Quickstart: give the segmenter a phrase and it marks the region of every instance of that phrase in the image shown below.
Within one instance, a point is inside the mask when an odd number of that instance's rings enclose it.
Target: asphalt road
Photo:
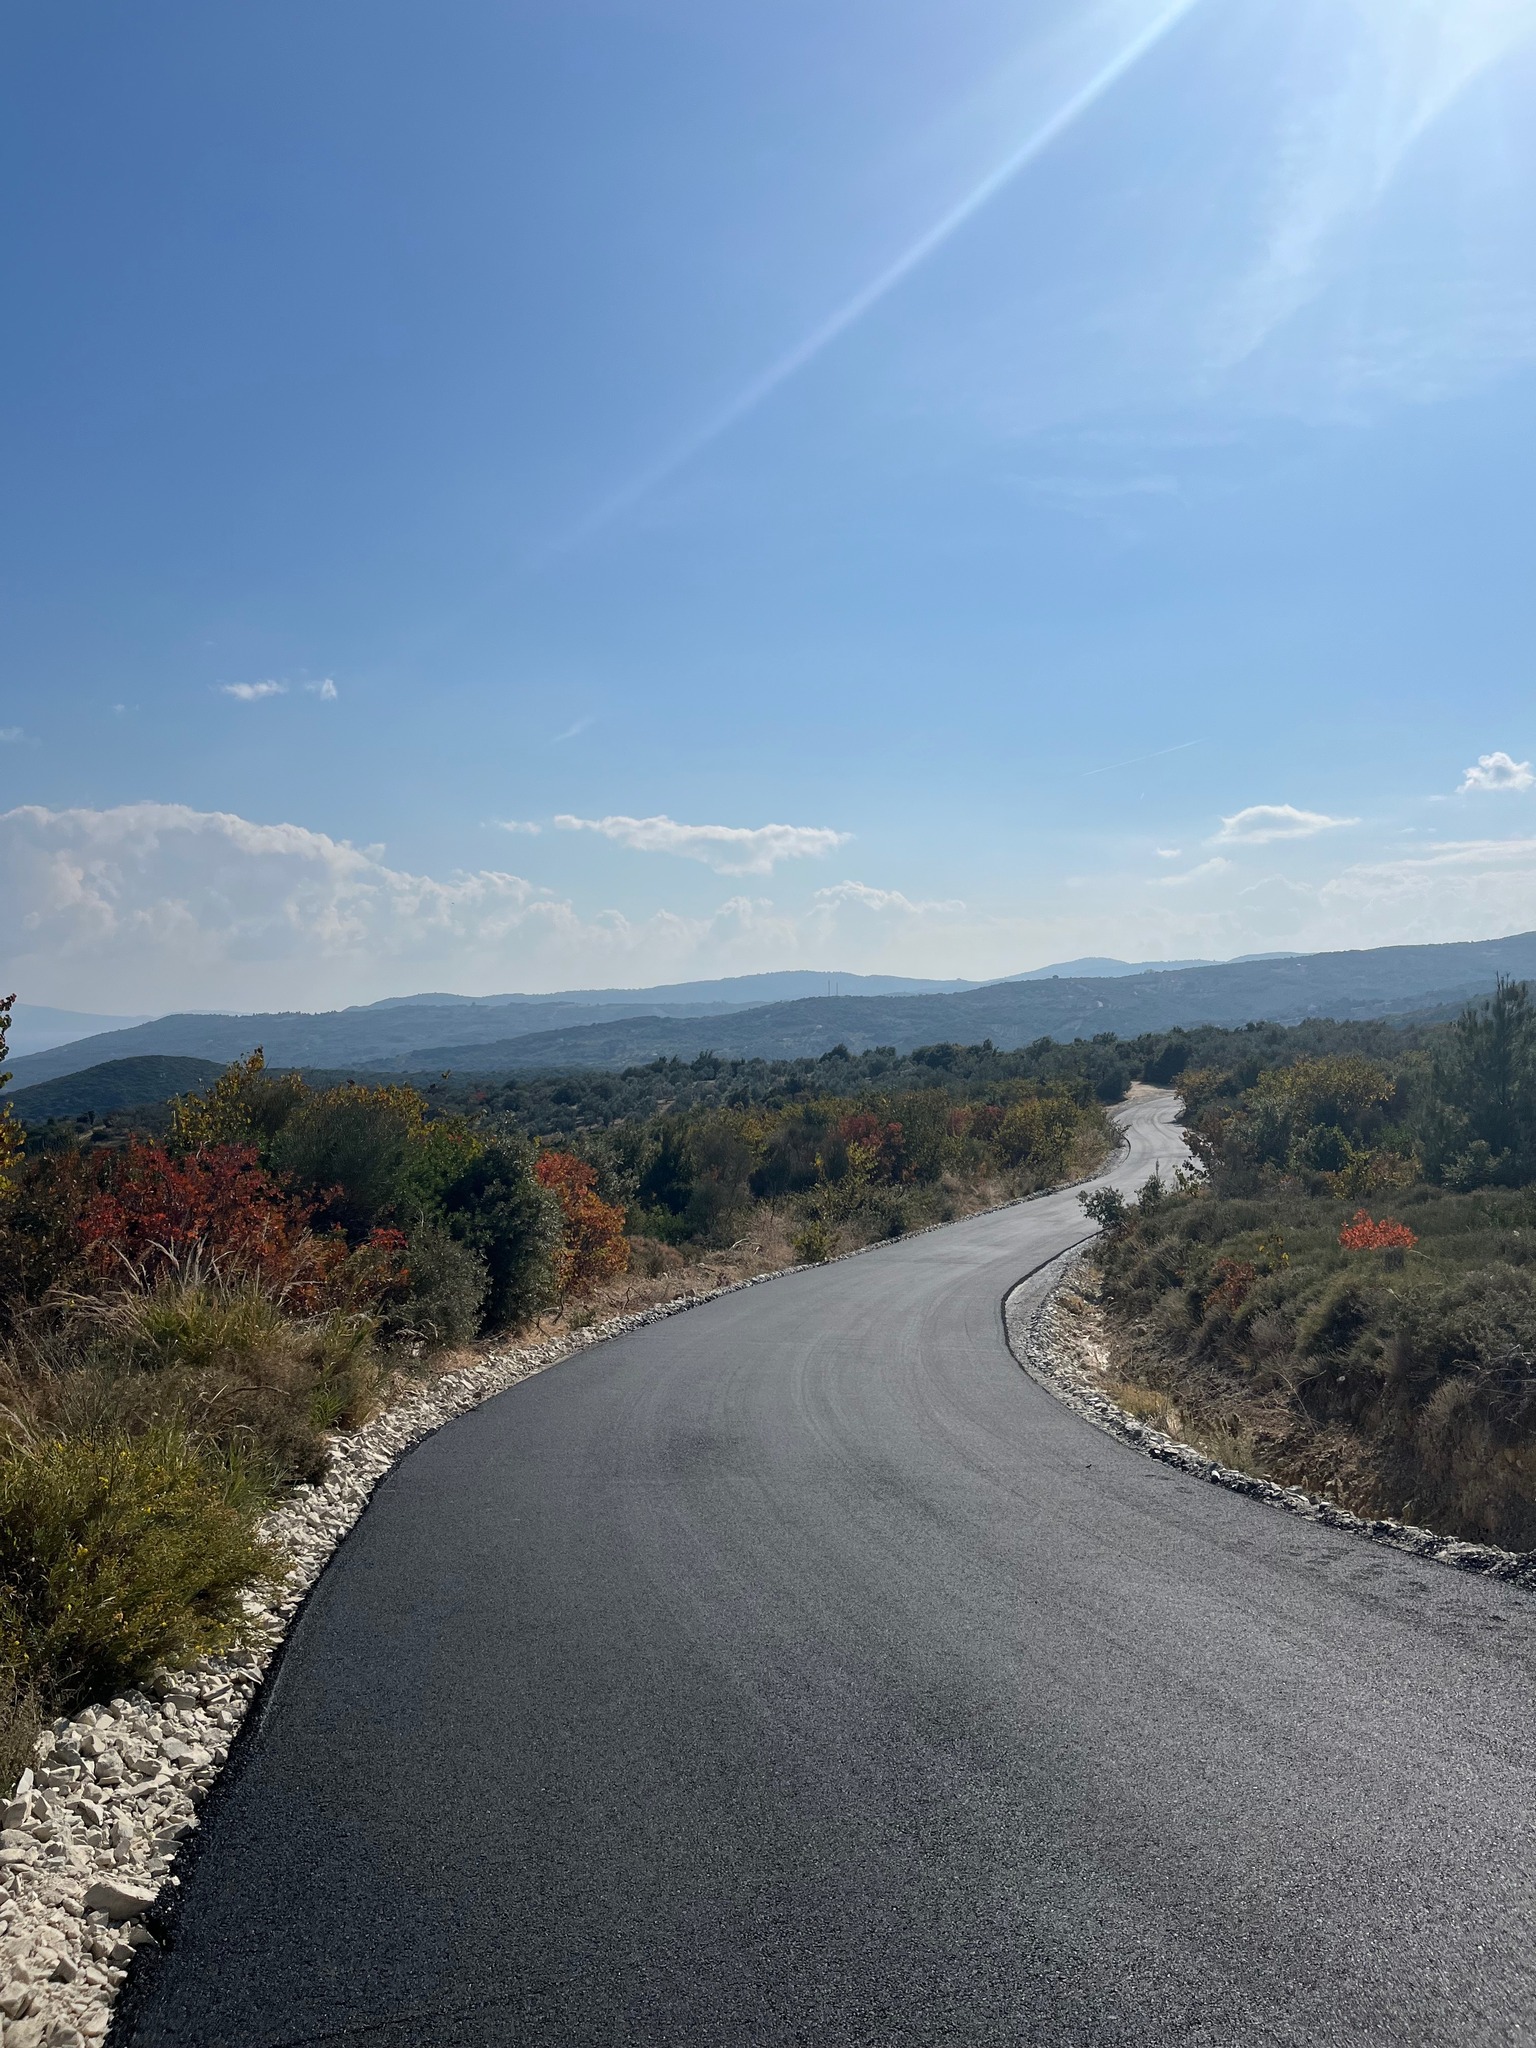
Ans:
[[[1167,1469],[1094,1431],[1023,1374],[1005,1349],[998,1305],[1014,1281],[1083,1234],[1076,1197],[1065,1193],[734,1295],[589,1351],[524,1383],[427,1440],[384,1485],[304,1610],[248,1742],[212,1802],[172,1945],[117,2039],[208,2048],[622,2044],[1243,2043],[1498,2044],[1536,2039],[1535,1600],[1304,1522]],[[1165,1102],[1136,1108],[1116,1181],[1132,1186],[1179,1148]]]

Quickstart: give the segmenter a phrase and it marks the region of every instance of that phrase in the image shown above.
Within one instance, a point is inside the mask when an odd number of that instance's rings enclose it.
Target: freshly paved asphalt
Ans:
[[[1536,1600],[1309,1524],[1167,1469],[1094,1431],[1024,1375],[1005,1349],[998,1304],[1014,1280],[1083,1234],[1076,1197],[1066,1193],[734,1295],[595,1349],[539,1375],[430,1438],[387,1481],[304,1610],[248,1743],[213,1801],[171,1946],[120,2037],[141,2047],[501,2048],[501,2044],[1273,2043],[1498,2044],[1535,2039]],[[1135,1109],[1117,1181],[1130,1187],[1179,1146],[1164,1103]]]

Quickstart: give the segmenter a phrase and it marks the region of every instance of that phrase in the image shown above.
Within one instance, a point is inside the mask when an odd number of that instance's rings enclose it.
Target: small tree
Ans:
[[[1102,1185],[1079,1194],[1079,1202],[1087,1217],[1106,1232],[1112,1232],[1124,1225],[1129,1214],[1129,1209],[1124,1197],[1116,1188]]]
[[[307,1092],[299,1074],[270,1075],[266,1070],[263,1049],[258,1046],[246,1059],[232,1063],[209,1089],[173,1100],[168,1145],[176,1153],[189,1154],[227,1145],[255,1146],[265,1159],[278,1133],[300,1105]]]
[[[586,1294],[604,1279],[624,1271],[628,1263],[628,1242],[624,1234],[624,1212],[595,1194],[596,1172],[588,1163],[568,1153],[546,1152],[537,1159],[535,1170],[539,1183],[556,1194],[564,1219],[563,1241],[555,1256],[555,1279],[562,1298]]]
[[[1426,1150],[1434,1175],[1453,1184],[1520,1183],[1536,1175],[1536,1020],[1527,985],[1500,977],[1493,997],[1467,1007],[1451,1029],[1432,1064],[1434,1103],[1429,1113]]]
[[[0,1105],[0,1201],[14,1193],[17,1183],[17,1173],[24,1142],[23,1133],[10,1105]],[[4,1088],[11,1078],[9,1072],[3,1070],[8,1047],[8,1034],[16,998],[13,994],[0,999],[0,1089]]]

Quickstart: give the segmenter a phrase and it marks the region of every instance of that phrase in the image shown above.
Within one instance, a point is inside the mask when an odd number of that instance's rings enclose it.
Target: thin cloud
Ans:
[[[1501,750],[1478,756],[1477,764],[1467,768],[1457,794],[1483,792],[1522,792],[1531,788],[1536,781],[1530,762],[1518,762]]]
[[[288,693],[288,684],[273,679],[250,683],[242,682],[219,686],[221,693],[237,701],[249,703],[267,699]]]
[[[1150,881],[1150,886],[1162,888],[1177,888],[1228,870],[1233,863],[1224,856],[1214,856],[1189,870],[1176,874],[1153,877]]]
[[[1340,11],[1343,43],[1314,45],[1327,52],[1328,67],[1298,93],[1296,111],[1281,139],[1283,168],[1272,197],[1272,212],[1263,252],[1227,309],[1223,356],[1233,363],[1254,354],[1273,333],[1319,295],[1344,267],[1357,232],[1381,206],[1417,143],[1467,89],[1531,37],[1536,21],[1534,0],[1459,0],[1448,6],[1407,5],[1403,0],[1354,0],[1354,7]]]
[[[851,835],[826,828],[770,824],[755,828],[686,824],[661,815],[641,819],[618,814],[590,820],[563,813],[553,820],[557,828],[570,831],[591,831],[634,851],[669,854],[696,860],[723,874],[769,874],[780,861],[822,857],[848,841]]]
[[[24,729],[18,726],[0,728],[0,744],[19,744],[25,739]]]
[[[1198,739],[1187,742],[1179,743],[1139,756],[1101,765],[1084,772],[1084,779],[1134,765],[1139,765],[1205,744],[1205,740]]]
[[[1352,817],[1335,817],[1284,804],[1249,806],[1222,820],[1222,830],[1208,843],[1262,845],[1278,841],[1312,837],[1324,832],[1358,824],[1360,819]]]
[[[321,680],[305,684],[304,689],[322,701],[331,702],[337,700],[339,694],[334,679],[326,678]]]
[[[1182,854],[1182,849],[1158,847],[1154,849],[1156,857],[1163,860],[1172,860],[1180,858]]]
[[[491,821],[497,829],[510,833],[537,836],[542,832],[542,826],[537,822],[512,819]]]
[[[551,744],[560,744],[575,738],[590,728],[595,722],[593,716],[585,716],[580,718],[567,728],[553,736]]]
[[[895,259],[697,429],[609,497],[563,539],[567,546],[586,539],[632,508],[746,418],[820,356],[917,271],[1130,72],[1198,4],[1198,0],[1173,0],[1058,108]]]
[[[812,902],[820,910],[828,913],[849,904],[879,914],[898,914],[917,917],[935,914],[964,913],[967,904],[958,899],[914,901],[898,891],[882,889],[851,880],[815,891]]]

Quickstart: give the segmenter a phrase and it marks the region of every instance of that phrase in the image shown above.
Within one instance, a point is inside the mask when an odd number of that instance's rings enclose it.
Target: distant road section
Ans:
[[[999,1303],[1015,1281],[1083,1235],[1076,1194],[1066,1192],[728,1297],[567,1360],[443,1430],[405,1460],[343,1546],[302,1616],[241,1759],[213,1803],[173,1944],[124,2038],[143,2048],[435,2048],[959,2044],[1320,2044],[1485,2048],[1534,2038],[1536,1604],[1526,1595],[1386,1552],[1195,1481],[1097,1433],[1021,1372],[1004,1345]],[[1123,1110],[1130,1146],[1111,1177],[1127,1191],[1182,1150],[1167,1096]]]

